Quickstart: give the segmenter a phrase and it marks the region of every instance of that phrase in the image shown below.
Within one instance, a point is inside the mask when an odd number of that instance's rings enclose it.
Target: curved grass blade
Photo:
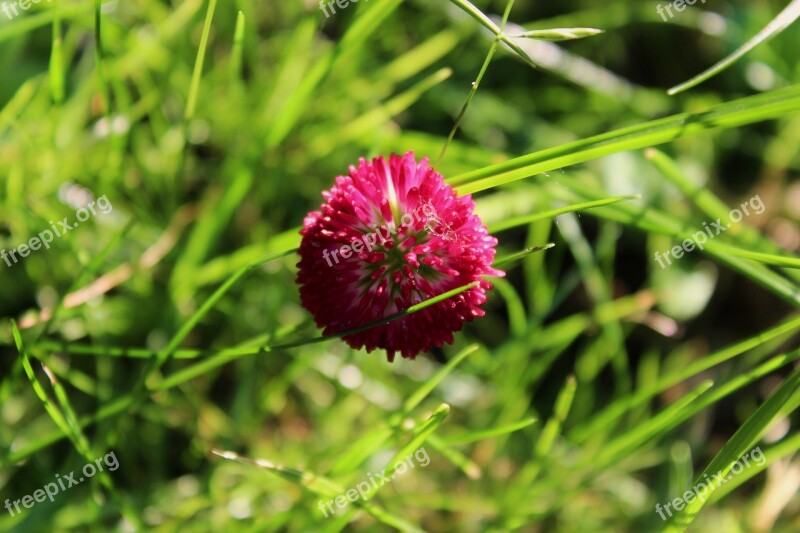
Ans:
[[[765,470],[780,459],[795,455],[800,449],[800,433],[797,433],[792,436],[782,441],[778,444],[768,449],[761,451],[766,460],[760,465],[755,463],[747,467],[746,469],[724,485],[716,489],[706,503],[713,504],[720,500],[746,482]]]
[[[779,34],[794,22],[800,15],[800,0],[794,0],[782,11],[765,27],[757,34],[734,52],[708,69],[687,81],[669,89],[666,94],[673,95],[696,86],[714,76],[731,65],[754,48]]]

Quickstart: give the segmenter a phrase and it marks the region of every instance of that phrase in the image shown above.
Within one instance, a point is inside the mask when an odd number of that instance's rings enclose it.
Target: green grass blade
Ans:
[[[210,31],[217,2],[217,0],[209,0],[200,43],[193,70],[190,88],[185,109],[184,118],[187,122],[193,118],[196,110],[197,103],[205,58],[207,50]]]
[[[535,456],[540,459],[546,456],[551,450],[556,438],[561,433],[561,428],[569,413],[577,390],[577,382],[574,375],[570,375],[567,379],[558,396],[554,407],[552,416],[547,421],[534,447]]]
[[[448,147],[452,141],[474,96],[477,91],[489,65],[496,51],[499,37],[492,42],[492,43],[476,79],[472,84],[466,100],[457,116],[453,126],[437,159],[437,165],[443,158]],[[514,0],[508,0],[501,22],[500,31],[504,30],[508,17],[513,6]]]
[[[460,194],[473,193],[502,185],[539,174],[623,151],[639,149],[676,140],[716,129],[726,129],[785,116],[800,110],[800,85],[728,102],[701,113],[684,113],[627,127],[533,153],[451,178],[448,183],[456,187]]]
[[[754,48],[779,34],[791,25],[800,15],[800,0],[793,0],[790,4],[756,35],[728,56],[700,74],[683,83],[671,88],[666,92],[671,96],[696,86],[714,76],[734,63]]]
[[[508,425],[484,430],[474,431],[454,436],[441,438],[443,442],[452,446],[460,446],[492,438],[509,434],[520,430],[530,426],[537,422],[536,417],[531,417],[516,423]]]
[[[579,203],[528,215],[517,217],[489,224],[488,229],[490,233],[495,233],[541,220],[552,218],[563,214],[582,211],[596,207],[610,205],[627,200],[640,198],[642,197],[638,194],[620,196],[599,200]]]
[[[480,348],[476,343],[463,349],[435,374],[406,399],[403,405],[401,412],[407,415],[423,401],[465,358]]]
[[[60,16],[53,17],[52,28],[52,41],[51,54],[49,66],[49,75],[51,94],[54,103],[59,104],[63,103],[65,96],[65,75],[66,71],[65,64],[65,60],[63,56],[63,40]]]
[[[415,429],[414,435],[395,455],[387,464],[382,473],[388,478],[393,478],[392,470],[395,464],[405,459],[414,452],[423,446],[428,437],[439,427],[450,412],[450,406],[446,404],[441,404],[420,427]],[[379,485],[374,491],[370,491],[366,496],[366,500],[370,500],[379,492],[381,487]]]
[[[230,82],[233,85],[241,81],[243,72],[243,58],[244,52],[245,30],[246,18],[243,12],[238,11],[233,42],[233,48],[231,53],[230,74]]]
[[[701,481],[705,475],[711,476],[715,474],[726,476],[735,462],[752,448],[758,439],[769,426],[781,408],[800,387],[800,369],[796,369],[742,425],[697,478],[695,485]],[[716,489],[716,485],[710,484],[708,490],[696,495],[696,499],[682,510],[677,512],[664,531],[682,531],[691,524],[710,496]]]
[[[731,360],[773,339],[787,336],[800,328],[800,317],[795,317],[775,327],[708,355],[699,360],[694,362],[677,372],[661,378],[654,384],[647,388],[639,390],[617,399],[585,423],[576,427],[570,435],[571,440],[576,443],[582,443],[605,427],[611,427],[612,423],[628,411],[675,385],[723,363]]]

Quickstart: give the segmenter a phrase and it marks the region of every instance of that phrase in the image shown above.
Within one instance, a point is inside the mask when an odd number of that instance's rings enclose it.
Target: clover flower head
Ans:
[[[430,165],[427,157],[417,162],[413,151],[401,156],[377,157],[369,161],[362,158],[357,166],[350,166],[348,176],[338,176],[332,189],[322,193],[325,203],[305,217],[300,248],[297,279],[301,302],[326,334],[339,333],[386,317],[433,297],[473,282],[478,284],[446,300],[388,323],[342,337],[352,348],[385,349],[390,363],[398,351],[406,358],[414,358],[421,352],[453,342],[453,332],[459,331],[464,323],[484,314],[480,306],[486,302],[486,292],[493,287],[483,276],[503,276],[503,272],[492,267],[497,241],[474,212],[475,204],[470,195],[459,196]]]

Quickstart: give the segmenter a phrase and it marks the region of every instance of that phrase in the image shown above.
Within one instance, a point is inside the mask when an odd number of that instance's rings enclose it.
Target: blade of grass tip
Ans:
[[[47,367],[60,381],[68,383],[77,390],[89,396],[97,396],[99,387],[98,384],[99,380],[82,371],[77,369],[67,361],[69,359],[50,359]],[[38,346],[30,349],[33,356],[40,361],[47,359],[45,353],[49,351]],[[44,363],[41,364],[44,368]]]
[[[192,76],[189,94],[185,111],[185,119],[187,122],[193,118],[195,112],[204,63],[211,26],[217,2],[217,0],[209,0],[208,7],[204,23],[201,39]]]
[[[558,41],[579,39],[604,33],[604,30],[595,28],[585,27],[575,27],[571,28],[558,28],[538,30],[530,30],[518,35],[513,35],[510,37],[521,38],[525,38],[549,41]]]
[[[105,73],[105,55],[102,38],[101,14],[102,6],[102,0],[95,0],[94,20],[95,24],[95,57],[97,68],[97,72],[104,114],[108,117],[110,114],[110,107],[111,103],[110,90]]]
[[[547,245],[531,247],[524,250],[501,257],[495,260],[492,267],[498,267],[501,265],[517,261],[533,253],[553,248],[556,245],[553,243],[545,244]]]
[[[452,141],[462,121],[467,109],[478,89],[480,84],[496,51],[498,43],[499,37],[498,35],[492,43],[477,77],[472,84],[466,100],[461,109],[451,130],[439,155],[436,164],[440,163],[448,147]],[[500,27],[500,32],[504,31],[514,0],[508,0],[502,19]]]
[[[63,42],[60,16],[57,11],[52,23],[52,40],[51,55],[49,65],[49,76],[52,99],[55,104],[59,104],[63,103],[65,96],[65,70],[63,54]]]
[[[489,224],[488,229],[489,233],[495,233],[541,220],[555,217],[563,214],[587,210],[592,208],[610,205],[627,200],[638,199],[642,198],[640,194],[631,194],[599,200],[579,203],[536,213],[513,218]]]
[[[233,48],[231,53],[230,76],[230,82],[233,86],[242,80],[243,70],[243,63],[244,43],[246,18],[242,11],[238,11],[236,24],[234,33]]]
[[[504,426],[482,430],[470,432],[459,435],[441,438],[442,442],[448,445],[455,446],[460,446],[492,438],[509,434],[520,430],[530,426],[537,422],[537,418],[531,417],[516,423]]]
[[[416,430],[414,435],[409,442],[404,445],[387,464],[384,468],[382,472],[385,477],[389,479],[395,479],[398,474],[393,472],[395,465],[405,460],[413,453],[420,449],[427,439],[441,424],[450,412],[450,406],[444,403],[439,406],[421,426]],[[373,490],[369,491],[363,498],[368,501],[374,497],[380,490],[382,486],[378,486]]]
[[[7,127],[16,125],[19,117],[33,100],[40,87],[41,83],[38,78],[33,78],[25,82],[18,88],[13,96],[8,100],[0,110],[0,136],[4,135]]]
[[[742,425],[711,461],[696,479],[695,486],[701,482],[703,478],[713,475],[727,476],[731,468],[744,454],[749,452],[758,439],[767,429],[782,407],[800,387],[800,367],[792,373]],[[719,485],[710,482],[704,490],[696,494],[696,498],[673,516],[664,531],[682,531],[687,528]]]
[[[756,35],[732,53],[708,69],[687,81],[671,88],[666,93],[671,96],[692,88],[709,79],[727,68],[758,45],[768,41],[779,34],[793,23],[800,15],[800,0],[794,0]]]

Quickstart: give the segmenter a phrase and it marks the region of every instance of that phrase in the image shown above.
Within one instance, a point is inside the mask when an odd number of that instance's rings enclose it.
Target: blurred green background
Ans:
[[[101,2],[57,0],[36,4],[11,20],[0,10],[0,249],[12,250],[101,196],[112,206],[11,267],[0,261],[0,501],[21,498],[112,450],[120,467],[13,516],[0,508],[2,531],[393,531],[658,531],[667,526],[653,508],[683,494],[727,442],[741,451],[759,446],[768,460],[721,487],[688,527],[694,531],[800,531],[799,392],[791,370],[798,365],[799,272],[737,257],[693,252],[661,270],[653,255],[680,243],[675,232],[694,231],[757,194],[767,208],[718,238],[740,249],[787,256],[800,250],[800,113],[788,112],[688,137],[679,132],[655,154],[615,147],[580,164],[554,162],[548,171],[475,193],[479,213],[489,225],[599,198],[640,195],[605,207],[553,216],[498,232],[500,256],[552,242],[555,246],[508,265],[486,305],[487,316],[464,327],[453,346],[389,365],[383,352],[357,353],[338,340],[258,352],[256,347],[319,335],[298,300],[294,253],[262,264],[260,258],[295,247],[304,215],[322,202],[321,193],[358,158],[411,150],[436,162],[494,37],[453,3],[442,0],[363,0],[326,18],[314,1],[161,1]],[[606,30],[591,38],[555,43],[520,39],[537,69],[500,46],[437,170],[449,178],[585,138],[683,112],[703,114],[716,105],[757,94],[798,95],[800,34],[794,25],[712,79],[675,97],[665,92],[728,55],[771,21],[787,2],[709,0],[689,7],[665,23],[652,2],[515,1],[507,30],[587,26]],[[407,447],[428,451],[431,462],[394,480],[373,497],[325,519],[317,502],[370,478]],[[220,287],[253,262],[259,266],[206,309],[201,306]],[[474,4],[499,24],[506,3],[482,0]],[[251,464],[223,459],[211,450],[225,450],[269,463]],[[773,413],[757,411],[775,391],[786,396]],[[759,429],[747,443],[730,438],[748,422]],[[26,359],[15,344],[11,319],[18,323]],[[193,315],[199,320],[179,340],[175,336]]]

